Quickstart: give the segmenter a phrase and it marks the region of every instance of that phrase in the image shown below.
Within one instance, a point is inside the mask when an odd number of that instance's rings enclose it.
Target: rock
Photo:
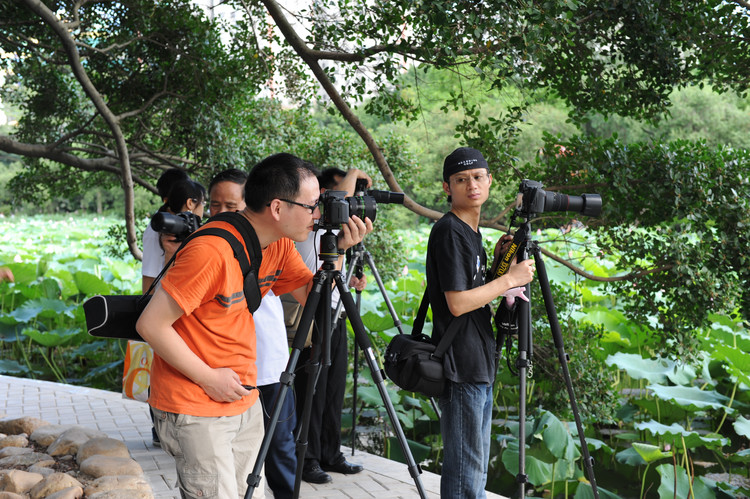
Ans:
[[[106,437],[101,438],[95,438],[88,441],[79,447],[76,457],[76,461],[80,464],[88,458],[94,455],[108,456],[115,457],[130,458],[129,450],[125,444],[118,440]]]
[[[29,495],[31,499],[43,499],[55,493],[71,487],[78,487],[83,489],[82,484],[77,480],[69,475],[62,473],[54,473],[46,477],[29,491]]]
[[[22,435],[11,435],[0,439],[0,448],[13,447],[21,448],[29,446],[29,440],[25,435],[21,434]]]
[[[84,493],[82,488],[78,486],[73,486],[65,489],[61,490],[46,497],[45,499],[78,499],[82,498]]]
[[[26,471],[18,470],[15,469],[1,475],[0,476],[0,491],[14,492],[23,494],[27,492],[44,478],[41,474],[35,473],[30,473]]]
[[[117,476],[120,475],[142,475],[143,471],[140,465],[134,460],[130,458],[117,457],[94,455],[80,463],[80,471],[96,478],[111,475]]]
[[[26,499],[25,495],[21,495],[16,493],[0,491],[0,499]]]
[[[0,467],[5,467],[30,466],[36,464],[51,461],[54,465],[54,458],[53,458],[47,454],[35,452],[13,455],[0,459]]]
[[[87,496],[87,499],[154,499],[153,494],[130,490],[115,490],[96,493],[90,496]]]
[[[53,465],[55,461],[43,461],[28,467],[27,470],[28,472],[37,473],[45,477],[49,476],[51,474],[55,473],[55,470],[49,467]]]
[[[0,459],[5,457],[22,454],[25,454],[33,452],[33,449],[26,447],[20,448],[22,447],[6,447],[0,450]]]
[[[38,427],[50,424],[49,423],[40,419],[32,417],[23,417],[19,418],[0,421],[0,433],[3,433],[11,435],[16,435],[24,433],[27,435],[31,435]]]
[[[107,435],[97,430],[91,430],[79,426],[75,426],[64,431],[47,449],[47,453],[52,456],[69,455],[75,455],[78,451],[79,447],[92,438],[103,437]]]
[[[126,490],[132,492],[135,497],[135,493],[149,494],[141,497],[147,497],[151,496],[152,492],[149,482],[142,476],[104,476],[95,480],[85,488],[85,493],[87,497],[91,497],[95,494],[119,490]]]
[[[66,425],[48,424],[37,428],[34,432],[30,434],[29,439],[34,442],[42,446],[47,447],[53,443],[59,436],[67,430],[76,426],[77,425]]]

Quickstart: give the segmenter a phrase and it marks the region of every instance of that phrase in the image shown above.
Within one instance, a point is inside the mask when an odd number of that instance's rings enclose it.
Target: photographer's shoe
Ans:
[[[152,442],[155,447],[161,447],[161,443],[158,435],[154,427],[152,427]]]
[[[343,458],[335,464],[330,465],[322,464],[321,466],[322,470],[344,474],[356,474],[360,472],[364,469],[362,465],[350,463]]]
[[[332,477],[327,473],[323,471],[318,463],[314,463],[309,466],[305,465],[303,469],[302,478],[305,481],[309,483],[319,484],[323,484],[328,483],[332,481]]]

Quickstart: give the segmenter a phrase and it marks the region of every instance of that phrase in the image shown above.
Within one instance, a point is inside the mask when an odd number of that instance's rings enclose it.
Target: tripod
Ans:
[[[308,369],[307,395],[302,414],[297,441],[297,467],[295,481],[294,497],[299,497],[301,478],[307,444],[309,422],[315,385],[323,363],[330,362],[331,312],[331,299],[332,287],[334,283],[340,294],[340,298],[354,331],[356,343],[364,352],[373,380],[377,386],[408,465],[409,472],[414,480],[421,499],[427,497],[420,478],[421,470],[414,460],[395,410],[386,390],[381,369],[377,366],[377,361],[357,308],[340,272],[334,267],[338,257],[336,235],[329,229],[321,236],[319,256],[324,261],[321,268],[314,276],[312,289],[307,299],[292,347],[286,368],[280,377],[280,388],[273,405],[268,425],[253,470],[247,479],[248,487],[244,498],[249,499],[260,482],[260,473],[277,424],[285,397],[293,382],[295,369],[306,339],[306,334],[313,322],[313,316],[317,313],[317,333],[313,335],[312,349]]]
[[[572,409],[580,442],[584,465],[590,482],[595,499],[599,498],[593,467],[593,461],[589,453],[583,429],[568,367],[568,356],[565,352],[559,323],[553,300],[545,265],[537,242],[530,239],[531,228],[528,219],[521,225],[513,241],[520,240],[519,261],[529,258],[526,251],[530,251],[534,258],[547,315],[554,343],[556,347]],[[519,488],[519,497],[526,497],[525,489],[528,482],[528,476],[525,472],[526,408],[526,377],[531,367],[532,338],[530,302],[520,300],[518,304],[518,355],[516,366],[519,370],[519,471],[516,477]],[[530,296],[530,285],[526,284],[526,296]]]

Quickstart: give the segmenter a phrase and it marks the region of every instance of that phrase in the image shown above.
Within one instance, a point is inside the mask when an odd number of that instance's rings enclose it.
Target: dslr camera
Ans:
[[[370,190],[365,191],[367,184],[367,179],[359,179],[356,183],[354,196],[346,197],[346,191],[327,190],[321,195],[320,206],[322,214],[319,224],[320,228],[327,229],[335,229],[348,222],[350,216],[355,215],[362,219],[367,217],[374,221],[377,214],[377,203],[388,204],[404,204],[404,194],[397,192]]]
[[[175,241],[181,242],[201,226],[201,218],[189,211],[179,213],[175,215],[161,211],[155,214],[151,220],[151,226],[157,232],[171,234],[175,235]]]
[[[524,178],[520,185],[517,200],[516,213],[528,219],[540,213],[557,212],[577,212],[587,216],[596,217],[600,215],[602,207],[602,200],[600,194],[584,194],[580,196],[567,195],[555,192],[544,191],[542,183]]]

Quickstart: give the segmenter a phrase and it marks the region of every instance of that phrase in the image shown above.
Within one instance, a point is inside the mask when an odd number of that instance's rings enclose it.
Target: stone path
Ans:
[[[151,424],[146,404],[122,398],[121,394],[107,391],[69,385],[4,376],[0,375],[0,420],[27,416],[36,417],[53,424],[76,424],[100,430],[112,438],[123,441],[129,449],[132,457],[140,464],[151,484],[156,499],[179,499],[179,494],[175,486],[176,478],[173,459],[160,449],[151,445]],[[419,496],[414,480],[409,474],[406,465],[357,450],[352,457],[350,449],[342,449],[349,460],[364,465],[365,471],[356,475],[332,474],[334,482],[323,485],[313,485],[303,482],[300,494],[301,498],[321,499],[328,498],[415,498]],[[439,498],[439,476],[432,473],[424,472],[419,476],[428,497]],[[506,499],[499,495],[487,493],[488,499]],[[267,490],[266,498],[272,499],[272,494]]]

